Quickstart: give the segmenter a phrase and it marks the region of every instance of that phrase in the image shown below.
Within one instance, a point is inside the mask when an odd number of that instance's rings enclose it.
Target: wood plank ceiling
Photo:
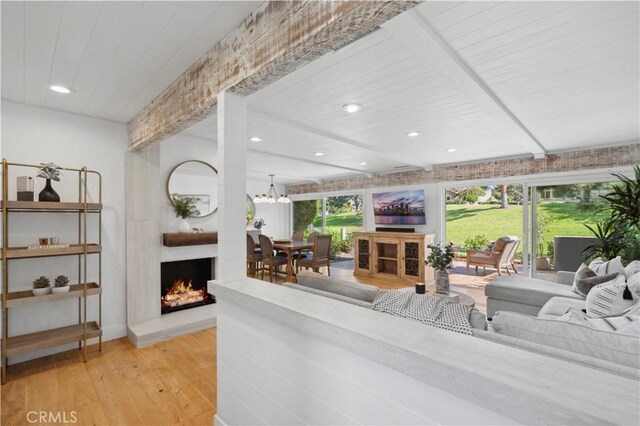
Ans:
[[[332,178],[359,173],[377,173],[475,160],[630,143],[638,143],[640,123],[639,2],[446,2],[428,1],[382,25],[381,29],[342,49],[326,55],[249,97],[249,134],[263,140],[252,144],[247,163],[253,178],[265,178],[267,173],[278,173],[277,181],[287,183]],[[2,98],[126,123],[261,2],[50,2],[2,2]],[[185,130],[184,134],[216,141],[215,115]],[[48,85],[58,82],[70,84],[76,92],[65,98],[48,91]],[[364,108],[354,115],[343,112],[342,104],[356,102]],[[415,138],[405,135],[412,130],[420,133]]]
[[[155,98],[193,63],[241,22],[262,1],[146,2],[67,2],[54,1],[50,2],[2,2],[2,98],[14,101],[126,123]],[[47,88],[52,84],[62,84],[75,90],[72,96],[56,94]]]
[[[536,140],[548,152],[631,143],[638,143],[640,122],[639,51],[639,11],[637,2],[426,2],[383,25],[381,29],[340,51],[329,54],[249,97],[249,134],[261,137],[261,142],[251,144],[254,159],[250,168],[266,173],[273,172],[298,178],[281,180],[293,183],[305,178],[328,179],[353,174],[353,168],[367,174],[492,158],[534,154]],[[491,110],[493,100],[468,77],[470,83],[461,81],[465,66],[533,137],[513,130],[514,122],[505,124],[509,117]],[[185,134],[215,140],[215,116],[186,130]],[[340,107],[347,102],[358,102],[364,108],[356,114],[346,114]],[[407,40],[429,37],[430,30],[439,43],[408,44]],[[258,151],[288,154],[296,159],[260,156]],[[449,48],[462,64],[456,64],[443,50],[442,45]],[[371,149],[363,149],[348,142],[368,145]],[[419,131],[418,137],[407,137],[409,131]],[[313,156],[315,152],[325,153],[322,157]]]

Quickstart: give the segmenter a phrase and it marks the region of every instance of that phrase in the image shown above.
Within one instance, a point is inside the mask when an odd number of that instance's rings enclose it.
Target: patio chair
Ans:
[[[520,242],[519,240],[509,237],[500,237],[493,245],[490,250],[479,251],[475,250],[470,250],[467,252],[466,271],[468,274],[470,266],[475,266],[476,273],[478,270],[478,266],[482,266],[485,272],[487,266],[495,268],[499,276],[501,276],[501,268],[505,268],[508,274],[511,275],[509,268],[510,265],[517,275],[517,270],[514,264],[513,260]]]
[[[310,258],[302,258],[296,261],[296,272],[298,272],[301,267],[310,268],[315,272],[319,272],[319,268],[325,266],[327,267],[327,275],[330,276],[330,263],[331,241],[331,235],[318,234],[313,237],[314,245],[312,250],[312,254]]]
[[[262,262],[263,266],[262,271],[262,275],[261,279],[265,280],[264,279],[264,271],[266,266],[268,269],[270,282],[273,282],[272,273],[277,274],[279,267],[288,263],[288,259],[280,256],[274,256],[273,244],[270,238],[266,236],[261,234],[259,237],[261,249],[262,257]]]
[[[252,276],[256,276],[259,266],[259,264],[262,260],[261,252],[256,252],[256,246],[255,241],[251,235],[247,234],[247,271],[248,275]]]

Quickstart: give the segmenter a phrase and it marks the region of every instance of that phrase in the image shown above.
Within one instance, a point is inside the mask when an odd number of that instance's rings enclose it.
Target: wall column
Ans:
[[[243,280],[246,276],[246,219],[245,215],[246,195],[246,142],[247,138],[246,123],[246,99],[242,97],[223,91],[218,94],[217,124],[218,132],[218,216],[218,273],[217,280],[221,282],[229,282]]]
[[[160,145],[154,145],[139,151],[125,153],[125,190],[127,270],[127,322],[128,326],[137,324],[160,317],[160,269],[159,265],[160,255],[160,240],[162,232],[160,224],[159,195],[158,187],[160,180]],[[148,303],[149,299],[156,301],[156,303]]]

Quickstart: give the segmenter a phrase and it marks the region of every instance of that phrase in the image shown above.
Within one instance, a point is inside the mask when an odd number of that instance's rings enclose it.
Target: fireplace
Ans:
[[[203,258],[199,259],[184,260],[161,263],[161,313],[163,314],[215,303],[215,297],[207,292],[207,281],[214,279],[214,258]]]

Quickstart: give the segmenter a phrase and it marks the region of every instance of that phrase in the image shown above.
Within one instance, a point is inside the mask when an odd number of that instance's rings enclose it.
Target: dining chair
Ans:
[[[261,252],[256,252],[256,245],[255,241],[251,235],[247,234],[247,274],[255,277],[258,271],[259,265],[262,260]]]
[[[308,235],[306,239],[307,243],[314,243],[315,237],[321,234],[315,230]],[[302,249],[299,258],[304,258],[312,256],[314,250],[310,249]]]
[[[330,276],[330,269],[331,235],[318,234],[314,236],[313,252],[310,258],[299,259],[296,263],[296,274],[301,267],[310,268],[315,272],[319,272],[319,268],[325,266],[327,267],[327,275]]]
[[[304,240],[304,233],[301,231],[297,231],[292,234],[291,239],[292,242],[303,242]],[[307,256],[299,251],[294,251],[292,254],[292,258],[298,260],[296,259],[302,258]],[[287,257],[287,253],[280,251],[276,253],[276,256],[280,256]]]
[[[265,280],[264,279],[264,273],[265,267],[268,267],[269,277],[270,282],[273,282],[272,273],[277,274],[278,270],[277,269],[279,266],[286,265],[288,260],[280,256],[274,256],[273,244],[270,238],[266,236],[261,234],[259,238],[261,248],[262,260],[262,275],[261,279]]]

